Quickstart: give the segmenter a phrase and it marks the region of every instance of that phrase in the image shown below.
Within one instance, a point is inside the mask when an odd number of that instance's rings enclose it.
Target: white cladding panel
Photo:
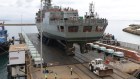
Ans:
[[[25,51],[20,51],[18,52],[10,52],[9,55],[9,65],[23,64],[25,64]]]

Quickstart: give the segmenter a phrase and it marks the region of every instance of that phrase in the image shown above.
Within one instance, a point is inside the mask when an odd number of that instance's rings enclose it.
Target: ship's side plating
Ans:
[[[74,9],[67,7],[69,8],[62,8],[58,6],[52,6],[50,0],[45,0],[44,4],[43,9],[38,11],[36,19],[36,24],[39,32],[40,32],[40,28],[42,24],[43,32],[43,36],[49,39],[53,39],[61,41],[66,41],[66,42],[71,44],[75,43],[80,43],[81,45],[81,47],[83,47],[82,45],[84,45],[86,41],[87,42],[97,40],[102,37],[103,34],[105,29],[108,24],[107,20],[103,18],[99,18],[97,14],[97,13],[94,12],[94,6],[92,2],[90,5],[89,13],[85,13],[87,14],[83,17],[79,16],[78,14],[78,10],[74,10]],[[41,18],[41,10],[42,12],[42,21]],[[67,47],[69,45],[66,45],[66,49]],[[70,45],[70,46],[71,47],[73,45]]]
[[[0,22],[0,52],[4,52],[8,50],[9,49],[9,45],[10,45],[9,41],[7,41],[7,37],[8,37],[7,33],[7,29],[6,31],[4,24],[4,20],[1,24]]]

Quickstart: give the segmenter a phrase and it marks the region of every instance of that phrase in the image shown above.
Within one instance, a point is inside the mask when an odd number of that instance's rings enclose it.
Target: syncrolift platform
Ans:
[[[96,51],[91,51],[87,53],[83,54],[79,52],[81,50],[76,49],[75,52],[75,56],[67,56],[65,52],[56,47],[55,47],[46,46],[46,44],[43,44],[43,58],[44,62],[48,63],[48,65],[56,66],[71,65],[85,63],[85,64],[89,62],[91,60],[97,57],[99,57]],[[38,38],[37,39],[37,34],[35,33],[29,33],[31,34],[27,34],[27,35],[29,39],[29,40],[33,40],[31,41],[32,43],[39,52],[40,50],[40,42]],[[121,71],[117,71],[117,73],[121,73],[119,72]],[[126,73],[124,72],[125,73],[121,72],[122,74]],[[127,77],[125,76],[125,78],[129,78]]]
[[[43,45],[43,61],[49,66],[51,66],[52,67],[47,67],[48,70],[52,72],[53,73],[47,74],[48,78],[55,78],[54,75],[55,74],[57,73],[57,78],[68,78],[68,77],[72,79],[73,78],[82,79],[80,78],[91,79],[99,79],[101,78],[93,73],[94,72],[89,71],[88,64],[87,62],[91,61],[92,59],[98,56],[98,54],[96,51],[91,51],[87,53],[81,54],[83,53],[77,52],[80,51],[76,49],[75,54],[75,56],[67,56],[64,51],[59,50],[59,48],[55,47],[49,47],[44,44]],[[28,79],[33,79],[37,78],[41,79],[39,78],[45,79],[44,76],[46,74],[41,73],[41,69],[38,64],[38,61],[36,64],[38,65],[34,66],[35,62],[33,63],[31,62],[34,62],[29,60],[34,60],[34,58],[39,57],[40,51],[39,53],[40,46],[40,42],[37,37],[37,34],[35,33],[29,33],[31,34],[23,35],[24,38],[26,38],[25,41],[28,47],[30,52],[29,52],[27,57],[29,61],[27,62],[28,66],[27,71],[31,74],[28,74],[33,76],[29,76],[30,78]],[[117,69],[112,67],[113,68],[115,72],[114,71],[113,75],[107,77],[103,77],[103,79],[137,79],[130,75],[120,71],[120,70]],[[73,72],[74,76],[70,75],[70,69],[73,68]],[[37,54],[32,54],[32,53],[36,53]],[[43,78],[41,77],[43,74]],[[35,51],[33,52],[30,51]],[[95,55],[96,53],[97,55]],[[39,63],[41,63],[40,61]]]
[[[43,47],[42,45],[43,49],[42,47],[43,55],[43,59],[44,63],[47,63],[49,65],[47,66],[56,65],[67,65],[80,63],[80,62],[73,58],[74,57],[68,56],[67,56],[65,52],[61,50],[57,47],[51,46],[53,47],[47,46],[45,46],[47,45],[43,43]],[[31,40],[31,42],[36,49],[36,52],[37,50],[39,54],[40,54],[39,50],[40,52],[40,40],[36,37],[38,36],[37,33],[29,33],[28,35],[27,33],[27,38],[28,36],[29,40]]]

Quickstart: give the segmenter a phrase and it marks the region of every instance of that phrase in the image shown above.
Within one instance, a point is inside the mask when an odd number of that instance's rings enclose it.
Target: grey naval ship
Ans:
[[[60,6],[53,6],[51,0],[44,0],[42,6],[42,7],[36,14],[36,25],[39,32],[38,36],[40,39],[40,35],[42,32],[42,40],[46,42],[43,43],[46,43],[48,45],[54,45],[55,43],[55,47],[57,45],[62,48],[64,49],[67,54],[67,55],[71,55],[75,54],[73,52],[75,48],[74,48],[73,44],[75,43],[79,44],[81,53],[84,53],[86,48],[86,43],[91,42],[98,40],[102,37],[105,30],[108,24],[108,23],[107,19],[103,18],[99,18],[99,16],[96,11],[95,13],[94,6],[94,4],[92,3],[90,3],[89,8],[89,12],[86,12],[84,16],[80,16],[78,15],[78,11],[79,10],[68,7],[67,8],[63,8]]]

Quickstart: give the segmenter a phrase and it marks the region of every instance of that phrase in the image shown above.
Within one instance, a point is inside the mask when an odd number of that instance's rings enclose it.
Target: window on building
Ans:
[[[84,26],[83,28],[83,32],[91,32],[92,28],[92,26]]]
[[[78,32],[78,26],[69,26],[68,28],[68,32]]]

